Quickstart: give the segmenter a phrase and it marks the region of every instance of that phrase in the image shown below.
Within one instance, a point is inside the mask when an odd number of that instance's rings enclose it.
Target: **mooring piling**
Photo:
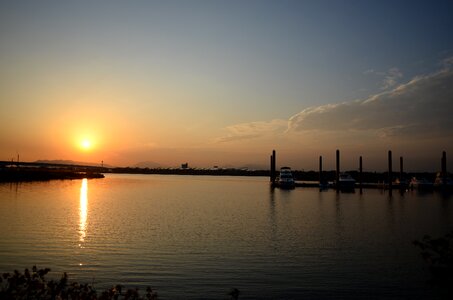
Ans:
[[[362,160],[362,156],[360,156],[359,159],[359,182],[360,194],[362,194],[362,172],[363,170],[362,165],[363,167]]]
[[[340,174],[340,152],[337,148],[336,153],[336,187],[337,191],[339,190],[340,186],[339,180]]]
[[[319,184],[322,185],[323,183],[323,176],[322,171],[323,173],[322,160],[322,156],[319,156]]]
[[[270,166],[269,177],[271,184],[272,182],[272,175],[273,177],[272,171],[273,157],[274,156],[270,155]]]
[[[275,183],[276,175],[276,152],[274,149],[270,158],[270,165],[271,163],[270,170],[271,168],[270,175],[270,181],[273,185]]]
[[[389,195],[392,195],[392,152],[390,149],[388,152],[388,179]]]
[[[408,185],[407,178],[404,177],[409,175],[404,173],[404,160],[403,156],[399,156],[399,174],[397,170],[393,172],[392,150],[388,150],[388,167],[387,174],[383,173],[378,182],[369,182],[366,180],[374,177],[369,174],[363,172],[363,157],[359,155],[359,161],[358,178],[354,186],[360,189],[360,194],[362,194],[363,188],[383,188],[389,190],[389,196],[392,196],[392,192],[393,188],[399,188],[403,193]],[[336,149],[336,165],[335,174],[331,171],[323,171],[323,157],[319,155],[319,171],[318,176],[319,180],[319,184],[315,182],[295,182],[295,187],[320,187],[321,189],[329,187],[334,188],[338,192],[343,190],[343,180],[340,185],[341,172],[340,163],[340,150]],[[270,156],[270,182],[273,187],[279,186],[279,182],[277,182],[278,172],[276,165],[276,150],[272,150],[272,154]],[[446,185],[447,171],[447,164],[446,151],[443,151],[441,159],[441,170],[438,176],[442,176],[442,181],[444,185]],[[330,182],[333,176],[335,176],[334,183]],[[399,180],[399,183],[394,183],[393,179]],[[305,177],[305,173],[303,175],[299,177]],[[308,177],[312,178],[312,174]]]

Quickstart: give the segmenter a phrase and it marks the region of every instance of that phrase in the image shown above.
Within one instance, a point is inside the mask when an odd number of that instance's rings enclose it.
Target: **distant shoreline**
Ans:
[[[202,169],[194,168],[149,168],[127,167],[104,167],[58,164],[34,163],[23,162],[19,163],[0,161],[0,182],[40,181],[55,180],[91,178],[104,178],[104,174],[147,174],[170,175],[214,176],[235,176],[266,177],[270,177],[270,170],[255,170],[228,168]],[[362,182],[373,183],[380,183],[388,181],[388,172],[362,172]],[[315,182],[319,181],[319,171],[307,171],[293,170],[293,175],[296,181]],[[433,181],[436,177],[436,172],[405,172],[401,175],[405,179],[410,179],[411,177],[424,178]],[[323,171],[323,180],[328,181],[334,181],[337,173],[333,170]],[[347,171],[354,179],[358,180],[361,174],[356,170]],[[393,179],[400,178],[401,174],[398,172],[393,172]]]
[[[77,179],[81,179],[86,178],[90,179],[95,178],[102,178],[106,177],[102,174],[97,172],[76,171],[65,169],[34,168],[2,168],[0,171],[0,182],[20,182],[39,181]]]
[[[245,176],[266,177],[270,177],[270,170],[263,170],[229,169],[194,169],[190,168],[186,169],[140,168],[124,167],[126,168],[111,168],[107,169],[102,173],[123,174],[146,174],[169,175],[188,175],[227,176]],[[309,171],[293,170],[292,173],[296,181],[316,182],[319,181],[319,172],[311,170]],[[362,172],[362,181],[369,183],[376,183],[388,181],[388,172]],[[412,177],[423,178],[434,181],[436,177],[437,172],[403,172],[403,178],[408,179]],[[336,171],[334,170],[322,171],[324,181],[334,181],[336,177]],[[344,170],[348,173],[355,179],[358,180],[360,175],[358,170]],[[393,178],[396,179],[402,175],[398,172],[393,172]]]

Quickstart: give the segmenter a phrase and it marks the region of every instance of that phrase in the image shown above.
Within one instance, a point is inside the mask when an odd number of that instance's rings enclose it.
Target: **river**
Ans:
[[[365,190],[361,193],[337,193],[333,190],[321,191],[314,188],[297,188],[293,190],[271,190],[266,177],[234,177],[108,174],[102,179],[0,184],[0,273],[39,266],[52,268],[49,278],[59,278],[62,272],[67,272],[70,280],[93,284],[99,291],[118,283],[144,291],[147,286],[155,287],[161,299],[229,299],[228,292],[233,288],[240,289],[240,299],[443,299],[448,291],[428,283],[430,276],[417,248],[411,242],[426,235],[441,236],[453,229],[453,196],[436,193],[407,192],[403,194],[394,192],[392,197],[382,190]]]

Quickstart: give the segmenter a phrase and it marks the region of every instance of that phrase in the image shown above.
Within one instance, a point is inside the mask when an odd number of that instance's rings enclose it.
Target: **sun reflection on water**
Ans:
[[[86,241],[85,240],[86,235],[87,219],[87,209],[88,199],[87,195],[88,189],[87,180],[85,177],[82,181],[82,184],[80,190],[80,205],[79,212],[80,216],[79,229],[79,242],[80,240],[79,246],[82,247],[82,242]]]

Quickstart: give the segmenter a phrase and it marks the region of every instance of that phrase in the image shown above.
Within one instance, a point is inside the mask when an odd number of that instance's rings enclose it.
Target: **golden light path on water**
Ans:
[[[80,192],[80,204],[79,213],[80,217],[79,228],[79,248],[83,248],[82,244],[85,240],[86,234],[87,216],[88,195],[87,197],[88,190],[88,187],[87,180],[88,179],[84,178],[81,185]]]
[[[96,282],[96,290],[105,290],[119,283],[144,291],[151,283],[165,299],[224,299],[234,286],[249,299],[299,299],[368,298],[372,294],[377,299],[452,299],[449,287],[442,289],[429,283],[430,273],[412,241],[428,235],[441,237],[453,227],[453,195],[445,193],[408,191],[403,194],[396,192],[390,198],[387,190],[365,189],[363,193],[336,193],[335,189],[299,188],[292,190],[269,189],[268,178],[256,177],[139,175],[127,174],[108,174],[101,180],[90,180],[37,182],[15,186],[0,183],[0,270],[9,271],[34,264],[53,267],[59,273],[69,271],[72,278],[84,284]]]

